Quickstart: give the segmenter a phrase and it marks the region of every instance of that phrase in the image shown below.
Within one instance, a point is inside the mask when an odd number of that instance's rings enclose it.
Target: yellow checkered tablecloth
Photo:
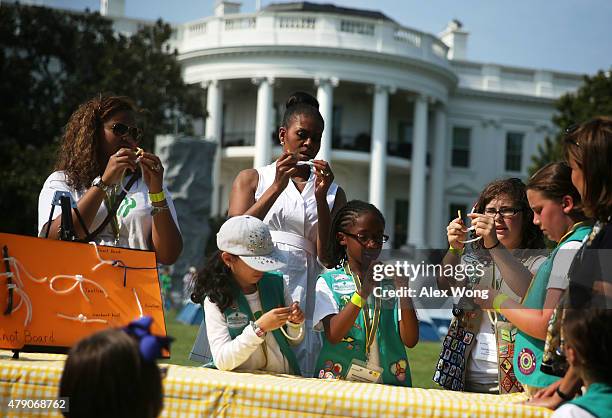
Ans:
[[[403,388],[381,385],[299,378],[294,376],[226,372],[198,367],[170,366],[164,383],[165,395],[162,417],[200,417],[217,416],[242,418],[253,417],[393,417],[483,417],[542,418],[549,417],[552,412],[542,408],[529,407],[516,403],[525,399],[525,395],[519,394],[501,396],[464,393],[429,389]],[[65,355],[22,353],[20,360],[12,360],[10,352],[0,351],[0,416],[14,417],[29,416],[62,416],[57,410],[12,410],[7,406],[10,399],[51,399],[56,398]]]

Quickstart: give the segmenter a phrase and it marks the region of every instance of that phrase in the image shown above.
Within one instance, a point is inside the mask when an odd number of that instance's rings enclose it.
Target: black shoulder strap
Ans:
[[[81,242],[88,242],[93,241],[98,234],[105,228],[115,215],[121,203],[127,194],[126,191],[130,189],[133,185],[141,176],[140,169],[132,174],[131,178],[123,189],[124,189],[114,202],[113,206],[109,208],[107,216],[99,227],[91,233],[87,233],[86,237],[77,241]]]

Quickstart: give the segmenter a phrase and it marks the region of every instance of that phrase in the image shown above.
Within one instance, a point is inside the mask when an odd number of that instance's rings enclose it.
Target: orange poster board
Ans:
[[[144,314],[153,317],[152,333],[165,336],[166,330],[155,256],[155,252],[53,240],[0,233],[0,252],[4,261],[0,264],[0,348],[33,351],[64,351],[84,337],[110,327],[121,327]],[[12,292],[12,305],[9,310],[9,299]],[[5,247],[9,259],[3,255]]]

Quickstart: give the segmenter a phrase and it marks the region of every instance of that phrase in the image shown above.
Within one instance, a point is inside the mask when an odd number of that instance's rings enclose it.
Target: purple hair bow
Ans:
[[[168,349],[173,338],[169,337],[164,337],[151,334],[150,329],[153,319],[149,316],[144,316],[129,323],[128,326],[123,329],[127,334],[137,339],[139,343],[139,350],[143,359],[147,362],[151,362],[160,357],[162,348]]]

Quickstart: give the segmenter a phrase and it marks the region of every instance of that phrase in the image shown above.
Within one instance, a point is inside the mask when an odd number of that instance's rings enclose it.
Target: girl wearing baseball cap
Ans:
[[[196,278],[192,300],[196,303],[203,303],[208,338],[215,368],[222,370],[261,370],[300,375],[299,365],[289,344],[300,344],[304,335],[304,316],[297,302],[293,302],[287,292],[283,275],[275,271],[285,266],[281,253],[274,247],[268,226],[256,217],[245,215],[231,218],[224,223],[217,234],[218,251],[209,259],[207,264]]]

